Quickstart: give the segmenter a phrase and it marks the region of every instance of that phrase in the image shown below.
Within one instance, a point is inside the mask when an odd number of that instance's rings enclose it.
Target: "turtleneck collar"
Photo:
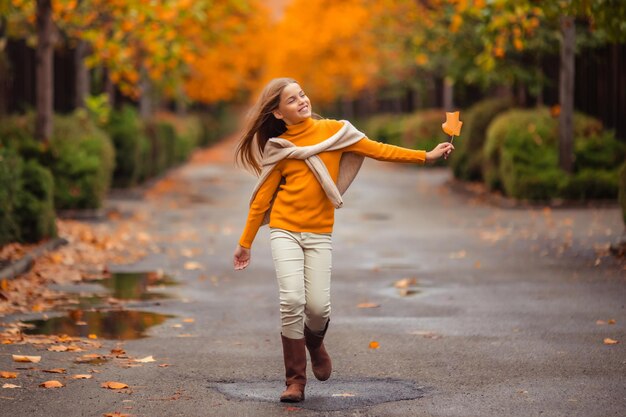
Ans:
[[[298,135],[302,133],[311,127],[315,124],[315,121],[310,117],[299,123],[292,125],[286,125],[287,129],[286,133],[289,135],[294,136]]]

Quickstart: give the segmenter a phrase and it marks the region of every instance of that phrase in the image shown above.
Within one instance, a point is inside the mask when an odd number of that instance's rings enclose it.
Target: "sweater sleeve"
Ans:
[[[250,207],[245,227],[239,241],[239,245],[246,248],[250,248],[255,237],[264,219],[266,211],[269,209],[272,198],[280,183],[282,174],[277,165],[272,171],[258,190],[256,195]]]
[[[371,140],[365,137],[349,147],[344,148],[344,152],[352,152],[381,161],[416,163],[424,164],[426,160],[426,151],[422,150],[415,150],[387,144]]]

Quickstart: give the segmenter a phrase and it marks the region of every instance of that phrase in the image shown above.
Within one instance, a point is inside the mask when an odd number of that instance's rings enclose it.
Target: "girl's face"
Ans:
[[[280,96],[280,101],[277,109],[272,112],[277,119],[282,119],[287,125],[291,125],[299,123],[312,116],[311,104],[309,99],[301,88],[298,83],[291,83],[284,88]]]

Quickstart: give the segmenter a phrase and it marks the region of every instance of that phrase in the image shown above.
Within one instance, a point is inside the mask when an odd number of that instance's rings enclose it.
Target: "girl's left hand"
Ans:
[[[444,142],[439,144],[431,151],[426,153],[426,161],[435,161],[443,156],[445,160],[455,148],[450,142]]]
[[[250,263],[251,253],[250,249],[242,247],[243,246],[238,245],[235,251],[233,259],[234,269],[239,270],[245,269]]]

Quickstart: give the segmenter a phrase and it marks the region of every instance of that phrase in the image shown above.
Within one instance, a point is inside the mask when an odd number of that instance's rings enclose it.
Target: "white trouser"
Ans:
[[[323,233],[293,232],[282,229],[272,228],[270,233],[271,245],[279,289],[282,333],[285,337],[293,339],[301,339],[304,335],[304,325],[314,332],[319,332],[324,329],[331,313],[330,296],[331,267],[332,259],[332,244],[331,233]]]

